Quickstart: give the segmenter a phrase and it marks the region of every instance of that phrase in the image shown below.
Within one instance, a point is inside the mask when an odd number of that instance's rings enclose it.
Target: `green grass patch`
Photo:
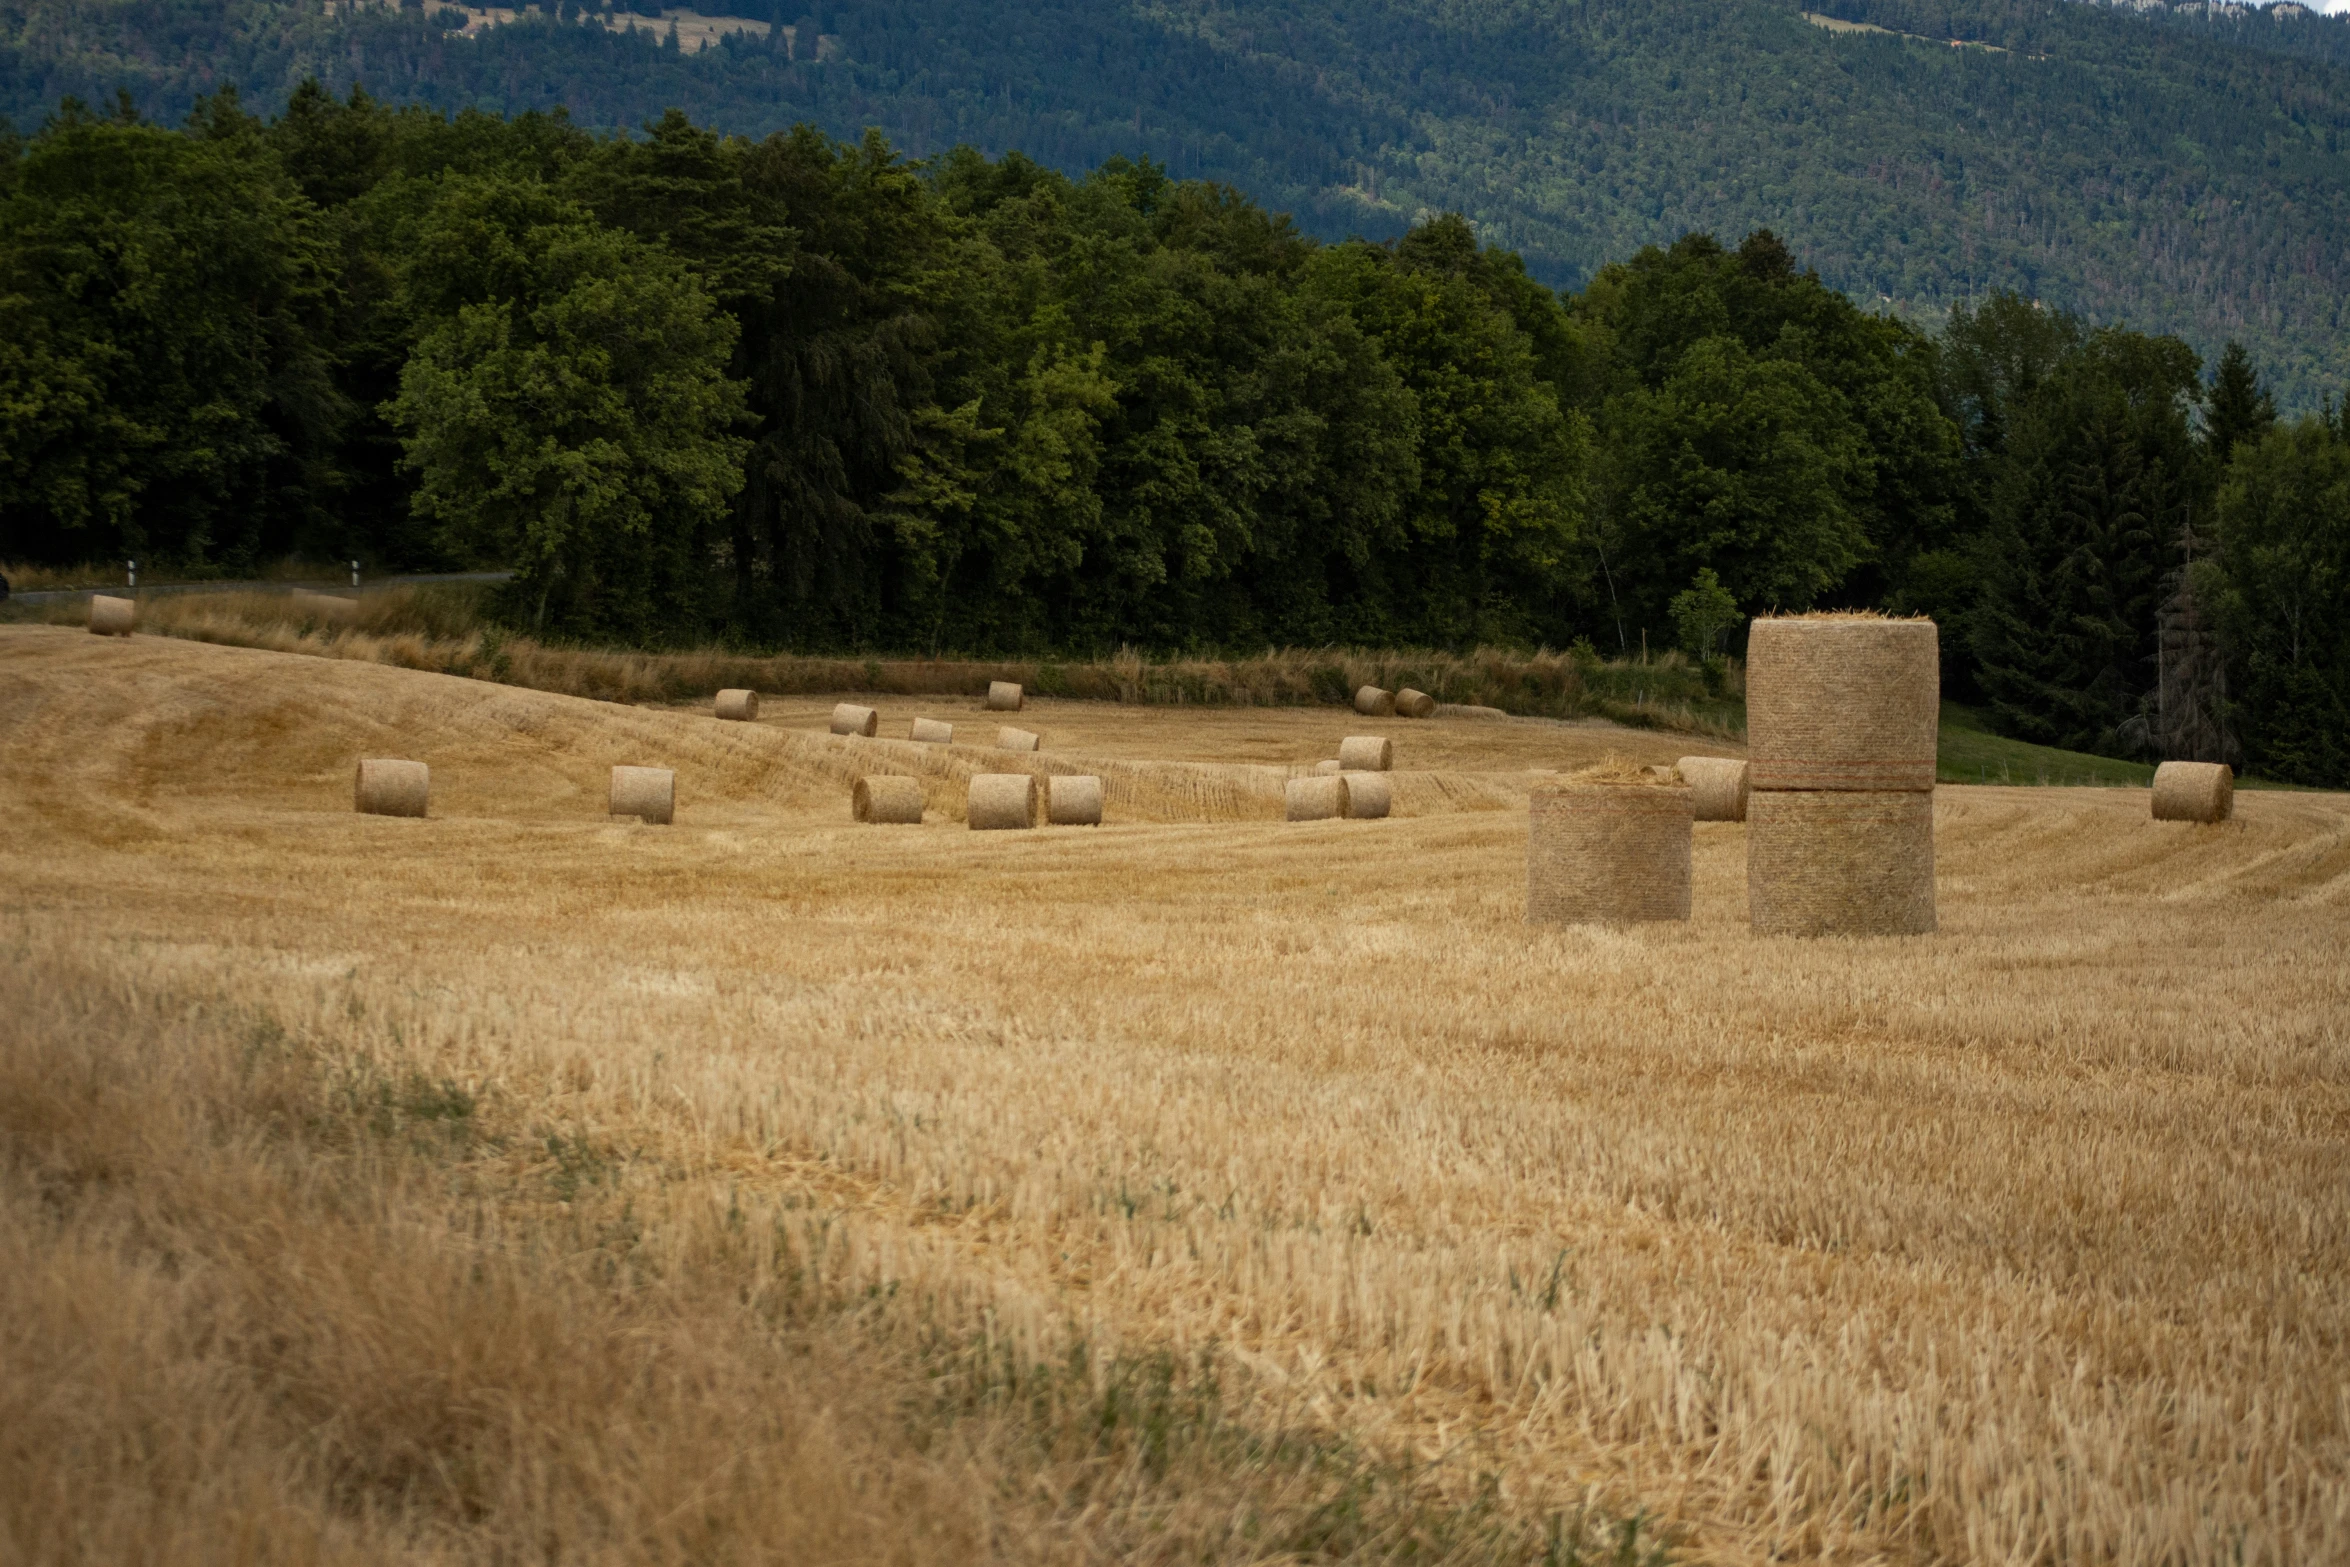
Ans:
[[[1980,711],[1951,701],[1941,703],[1936,776],[1941,783],[2031,786],[2150,787],[2154,771],[2153,765],[2033,744],[1992,733]]]

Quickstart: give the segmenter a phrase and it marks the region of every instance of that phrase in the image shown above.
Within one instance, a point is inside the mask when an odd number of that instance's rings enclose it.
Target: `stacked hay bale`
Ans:
[[[1398,691],[1394,697],[1393,710],[1397,715],[1413,719],[1428,719],[1435,715],[1437,708],[1436,700],[1429,694],[1407,687]]]
[[[1076,825],[1099,826],[1102,819],[1103,790],[1101,778],[1091,775],[1056,775],[1049,779],[1047,787],[1047,821],[1053,825]]]
[[[652,767],[616,765],[611,770],[608,810],[612,816],[633,816],[648,824],[667,825],[673,823],[675,796],[675,775],[672,769]]]
[[[2152,785],[2152,816],[2154,820],[2212,824],[2228,820],[2232,815],[2234,774],[2227,764],[2184,762],[2164,762],[2157,768]]]
[[[1344,773],[1292,778],[1287,781],[1285,793],[1286,820],[1293,822],[1344,818],[1348,813],[1349,781]]]
[[[1691,756],[1679,758],[1675,768],[1693,790],[1694,815],[1697,821],[1744,821],[1748,817],[1749,771],[1747,763],[1735,759]]]
[[[1388,691],[1374,686],[1367,685],[1359,687],[1352,702],[1356,711],[1363,716],[1389,716],[1395,711],[1395,696]]]
[[[755,721],[758,715],[759,700],[756,692],[748,689],[731,688],[718,691],[715,701],[715,715],[719,720],[738,721]]]
[[[1349,772],[1341,775],[1346,786],[1346,794],[1344,814],[1348,819],[1383,819],[1390,814],[1392,807],[1391,780],[1387,774],[1371,772]]]
[[[1922,934],[1935,930],[1933,798],[1939,703],[1938,633],[1933,621],[1843,613],[1760,619],[1753,623],[1748,656],[1749,905],[1752,929],[1765,934]]]
[[[1024,704],[1024,687],[1018,683],[1002,681],[991,681],[988,692],[986,706],[989,711],[1021,711]]]
[[[971,779],[967,800],[967,824],[973,830],[1029,829],[1036,825],[1041,790],[1035,776],[1024,774],[978,774]]]
[[[1343,769],[1349,772],[1386,772],[1392,768],[1393,744],[1385,737],[1355,736],[1342,739],[1338,759]]]
[[[1532,923],[1622,923],[1689,919],[1691,908],[1693,791],[1670,769],[1639,768],[1613,758],[1604,764],[1534,787],[1529,804],[1527,920]]]
[[[94,595],[90,602],[89,629],[93,634],[127,636],[132,634],[136,620],[136,605],[134,600],[109,595]]]
[[[878,775],[858,778],[853,787],[852,798],[853,820],[867,824],[920,824],[924,815],[925,796],[920,782],[912,777]]]
[[[430,774],[427,763],[397,759],[362,759],[357,765],[355,777],[355,808],[358,813],[420,818],[428,815]]]

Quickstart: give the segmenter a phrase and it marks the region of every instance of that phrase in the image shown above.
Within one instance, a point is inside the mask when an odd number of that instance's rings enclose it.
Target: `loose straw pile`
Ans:
[[[755,721],[758,715],[759,701],[757,693],[749,689],[730,688],[718,692],[715,701],[715,715],[719,720],[740,721]]]
[[[1100,825],[1102,819],[1103,795],[1102,780],[1097,776],[1055,775],[1047,781],[1047,818],[1051,825],[1090,826]]]
[[[1345,773],[1288,779],[1286,786],[1286,820],[1294,822],[1332,819],[1346,817],[1349,794],[1349,782]]]
[[[1391,769],[1393,749],[1390,741],[1382,737],[1357,736],[1345,738],[1340,747],[1338,759],[1346,771],[1384,772]]]
[[[924,717],[918,717],[913,720],[910,733],[912,741],[926,743],[951,744],[953,739],[953,724]]]
[[[967,800],[967,824],[971,830],[1027,829],[1036,826],[1040,791],[1036,777],[1024,774],[978,774],[971,779]]]
[[[2227,764],[2187,762],[2166,762],[2158,766],[2152,784],[2152,816],[2154,820],[2212,824],[2228,820],[2233,814],[2234,774]]]
[[[925,799],[921,783],[912,777],[876,775],[857,778],[852,791],[852,811],[855,822],[871,824],[919,824],[923,819]]]
[[[1748,658],[1749,774],[1748,890],[1751,925],[1759,934],[1925,934],[1935,930],[1933,796],[1939,703],[1938,633],[1934,623],[1855,613],[1759,619],[1753,623]]]
[[[1395,696],[1382,688],[1366,685],[1359,688],[1354,696],[1353,703],[1355,711],[1364,716],[1390,716],[1395,710]]]
[[[995,748],[1012,751],[1034,752],[1040,750],[1041,736],[1036,733],[1012,726],[1000,726],[997,732]]]
[[[835,735],[875,737],[878,726],[878,712],[875,708],[840,702],[833,710],[830,723],[830,732]]]
[[[1694,816],[1697,821],[1745,821],[1748,815],[1749,769],[1747,762],[1727,758],[1692,756],[1679,758],[1676,769],[1693,790]]]
[[[1535,788],[1530,797],[1527,920],[1532,923],[1569,924],[1688,920],[1691,909],[1693,792],[1671,772],[1640,769],[1615,761]]]
[[[608,811],[612,816],[633,816],[648,824],[667,825],[673,822],[675,795],[675,775],[672,769],[640,766],[614,766],[611,771]]]
[[[136,603],[129,599],[104,595],[94,595],[90,602],[89,629],[93,634],[127,636],[133,633],[136,620]]]
[[[1018,683],[1002,681],[992,681],[989,687],[986,703],[987,709],[993,711],[1021,711],[1024,704],[1024,687]]]
[[[364,759],[358,762],[355,775],[355,808],[358,813],[421,818],[428,814],[430,776],[428,765],[418,761],[394,759]]]

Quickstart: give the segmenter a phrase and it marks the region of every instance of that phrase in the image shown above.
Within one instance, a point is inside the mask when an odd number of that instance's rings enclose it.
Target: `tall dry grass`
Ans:
[[[1699,825],[1692,920],[1638,931],[1528,929],[1522,817],[1475,803],[1506,789],[1504,742],[1388,822],[1138,821],[1017,835],[849,826],[833,736],[146,637],[125,643],[25,627],[0,633],[2,984],[48,973],[13,1038],[56,1039],[59,1016],[130,1020],[25,1069],[0,1104],[125,1080],[124,1095],[6,1131],[14,1219],[45,1246],[0,1285],[28,1290],[114,1213],[159,1213],[213,1161],[281,1160],[288,1195],[219,1205],[232,1239],[305,1192],[345,1219],[395,1191],[385,1266],[458,1283],[486,1264],[536,1311],[612,1312],[625,1379],[583,1385],[621,1433],[667,1428],[651,1396],[713,1355],[819,1345],[801,1385],[840,1414],[843,1461],[925,1553],[963,1511],[990,1519],[992,1551],[1286,1560],[1322,1553],[1529,1560],[1584,1501],[1654,1515],[1692,1561],[2311,1562],[2350,1556],[2350,1032],[2350,805],[2337,795],[2247,795],[2226,828],[2157,826],[2133,792],[1941,791],[1941,934],[1926,941],[1757,941],[1745,931],[1742,829]],[[217,1353],[265,1355],[298,1323],[347,1322],[333,1359],[392,1387],[457,1388],[437,1346],[502,1340],[374,1327],[375,1300],[315,1260],[245,1294],[266,1314],[161,1346],[121,1378],[209,1407]],[[284,1475],[348,1402],[432,1460],[395,1474],[484,1475],[458,1523],[404,1515],[380,1488],[330,1512],[491,1558],[529,1519],[460,1425],[385,1421],[370,1389],[331,1379],[269,1436],[188,1439],[184,1473]],[[61,1369],[16,1396],[88,1417],[78,1447],[44,1437],[9,1461],[89,1464],[127,1508],[176,1517],[189,1487],[151,1505],[134,1475],[144,1430]],[[140,1074],[205,1052],[213,1020],[266,1018],[304,1053],[292,1088],[183,1091]],[[510,1451],[569,1541],[571,1399],[492,1389],[462,1407],[526,1411]],[[436,765],[436,820],[353,816],[347,759],[395,746]],[[680,769],[679,827],[612,826],[598,812],[603,769],[619,750]],[[143,1106],[211,1106],[195,1151],[140,1177]],[[644,1538],[710,1510],[723,1558],[745,1514],[645,1482]],[[193,1228],[152,1251],[159,1279],[224,1279],[226,1245]],[[1136,746],[1232,715],[1107,709]],[[0,1488],[47,1528],[55,1469]],[[95,1155],[20,1157],[70,1122]],[[1323,736],[1330,715],[1266,710],[1258,725]],[[720,1399],[748,1451],[790,1446]],[[53,1333],[16,1364],[74,1366]],[[1493,726],[1534,750],[1573,730]],[[108,1273],[76,1297],[138,1296]]]
[[[717,649],[670,652],[626,652],[551,645],[482,622],[478,589],[421,584],[369,592],[348,629],[329,626],[298,614],[289,596],[271,593],[177,594],[143,601],[140,625],[151,632],[222,644],[374,662],[610,701],[683,703],[739,686],[770,694],[983,695],[992,680],[1018,681],[1033,695],[1157,705],[1228,706],[1345,705],[1362,684],[1423,689],[1442,702],[1496,707],[1515,714],[1564,718],[1601,717],[1622,723],[1733,738],[1743,734],[1743,685],[1735,667],[1707,672],[1673,652],[1643,662],[1607,662],[1570,653],[1485,648],[1464,655],[1430,650],[1286,649],[1247,659],[1154,659],[1130,649],[1103,660],[930,660],[739,654]],[[86,613],[78,606],[48,606],[38,618],[63,625]]]

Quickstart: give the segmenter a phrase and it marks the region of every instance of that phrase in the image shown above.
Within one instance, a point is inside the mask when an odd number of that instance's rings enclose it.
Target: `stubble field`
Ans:
[[[757,726],[283,653],[15,626],[0,639],[0,1555],[12,1560],[471,1561],[1614,1559],[2314,1563],[2350,1553],[2350,799],[2246,793],[2222,828],[2151,824],[2143,791],[1943,788],[1936,804],[1942,933],[1922,940],[1795,942],[1748,934],[1742,826],[1700,824],[1688,926],[1557,930],[1522,923],[1528,769],[1729,749],[1641,732],[1516,720],[1365,721],[1339,711],[1030,706],[1042,767],[1105,776],[1106,826],[974,835],[957,820],[962,779],[1029,759],[824,735],[825,701],[771,702]],[[1398,742],[1395,819],[1283,824],[1280,782],[1368,727]],[[363,754],[431,762],[432,820],[354,816],[349,770]],[[852,826],[848,780],[869,770],[923,775],[932,819],[919,829]],[[602,797],[612,763],[677,767],[677,825],[613,824]],[[1003,718],[942,698],[888,703],[885,735],[925,711],[984,739]]]

